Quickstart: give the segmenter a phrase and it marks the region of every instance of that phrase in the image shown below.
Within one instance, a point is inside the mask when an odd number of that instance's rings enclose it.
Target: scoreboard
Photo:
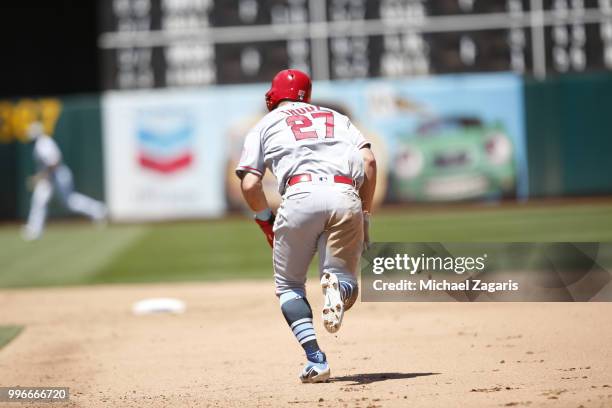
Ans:
[[[557,73],[612,70],[612,0],[99,0],[100,30],[98,42],[101,54],[103,89],[130,89],[198,86],[258,82],[267,82],[278,70],[291,67],[309,72],[316,80],[431,75],[445,73],[511,71],[540,78]]]

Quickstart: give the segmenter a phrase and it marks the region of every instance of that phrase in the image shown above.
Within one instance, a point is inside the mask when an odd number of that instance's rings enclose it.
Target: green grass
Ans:
[[[106,263],[111,261],[135,241],[145,234],[145,228],[138,226],[120,226],[100,230],[88,224],[79,224],[61,225],[50,226],[41,240],[33,242],[25,242],[21,240],[18,226],[0,228],[0,286],[13,287],[36,285],[56,285],[89,283]]]
[[[255,224],[245,217],[222,220],[129,226],[119,225],[100,230],[88,224],[51,224],[42,240],[32,243],[23,242],[19,237],[19,229],[15,226],[0,227],[0,287],[12,287],[122,282],[178,281],[268,278],[272,275],[270,250]],[[612,203],[543,206],[475,207],[464,209],[406,210],[385,212],[375,215],[370,233],[374,241],[417,242],[483,242],[612,241]]]
[[[372,228],[374,240],[391,242],[392,241],[437,242],[444,241],[467,242],[595,242],[612,241],[612,205],[583,205],[548,207],[537,207],[521,206],[509,208],[486,208],[452,211],[417,212],[400,215],[383,215],[375,217]]]
[[[11,341],[22,331],[23,327],[21,326],[0,326],[0,349],[6,345]]]
[[[197,280],[215,280],[257,278],[270,276],[271,251],[255,224],[246,220],[224,220],[226,221],[165,224],[149,226],[146,233],[110,262],[102,267],[93,278],[93,282],[118,282],[127,280],[135,282]]]

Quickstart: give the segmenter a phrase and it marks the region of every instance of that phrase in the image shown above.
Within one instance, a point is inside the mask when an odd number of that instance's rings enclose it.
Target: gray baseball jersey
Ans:
[[[62,159],[62,155],[60,150],[55,141],[50,137],[44,135],[37,138],[34,145],[33,156],[36,166],[38,170],[44,170],[60,164]]]
[[[369,144],[358,129],[352,124],[348,117],[330,109],[301,102],[293,102],[281,106],[269,113],[256,124],[246,136],[243,152],[236,172],[240,178],[247,171],[263,177],[266,168],[270,169],[277,178],[279,185],[279,191],[282,195],[289,177],[299,174],[330,175],[342,175],[352,178],[360,186],[364,178],[363,161],[359,149]]]
[[[357,287],[357,269],[363,243],[363,222],[361,201],[357,191],[364,178],[363,158],[359,149],[369,144],[347,117],[330,109],[300,102],[293,102],[279,107],[263,117],[247,135],[242,156],[236,171],[240,178],[247,172],[262,176],[268,167],[277,178],[283,199],[277,213],[274,229],[273,263],[277,296],[289,292],[303,293],[308,267],[315,252],[319,251],[320,273],[329,272],[336,274],[340,280]],[[286,188],[288,178],[299,174],[321,175],[306,183],[299,183]],[[356,182],[355,186],[332,182],[335,175],[350,177]]]

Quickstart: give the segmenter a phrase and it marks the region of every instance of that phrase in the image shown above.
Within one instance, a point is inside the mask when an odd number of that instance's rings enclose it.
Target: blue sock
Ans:
[[[316,339],[316,335],[312,321],[312,311],[308,302],[301,292],[294,291],[285,293],[280,296],[281,310],[296,339],[304,350],[309,361],[317,363],[322,363],[326,361],[325,354],[321,351]]]
[[[317,363],[321,364],[326,362],[326,355],[322,351],[318,350],[315,351],[306,353],[307,358],[310,362]],[[318,349],[318,344],[317,347]]]
[[[350,298],[351,298],[354,290],[354,286],[350,283],[345,281],[339,281],[340,291],[342,300],[345,301]]]
[[[344,310],[346,311],[350,309],[356,301],[359,293],[359,288],[357,280],[352,276],[348,274],[344,273],[337,273],[336,275],[338,278],[340,295],[344,305]]]

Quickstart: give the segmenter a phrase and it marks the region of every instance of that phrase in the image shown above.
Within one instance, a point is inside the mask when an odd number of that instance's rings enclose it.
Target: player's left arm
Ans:
[[[263,190],[262,180],[260,176],[252,173],[245,173],[241,181],[241,188],[243,196],[250,209],[257,213],[265,210],[269,208],[268,203]]]
[[[270,209],[263,188],[262,182],[260,176],[249,172],[246,172],[241,181],[241,188],[243,196],[249,207],[249,208],[255,212],[255,221],[263,231],[270,246],[273,247],[274,235],[273,229],[275,218],[275,216]]]
[[[244,198],[250,209],[255,212],[255,221],[263,231],[270,246],[273,246],[274,235],[273,228],[275,217],[270,209],[265,195],[263,189],[262,180],[265,170],[262,145],[261,147],[259,126],[255,126],[246,137],[242,155],[236,171],[237,176],[241,179],[241,190]]]

